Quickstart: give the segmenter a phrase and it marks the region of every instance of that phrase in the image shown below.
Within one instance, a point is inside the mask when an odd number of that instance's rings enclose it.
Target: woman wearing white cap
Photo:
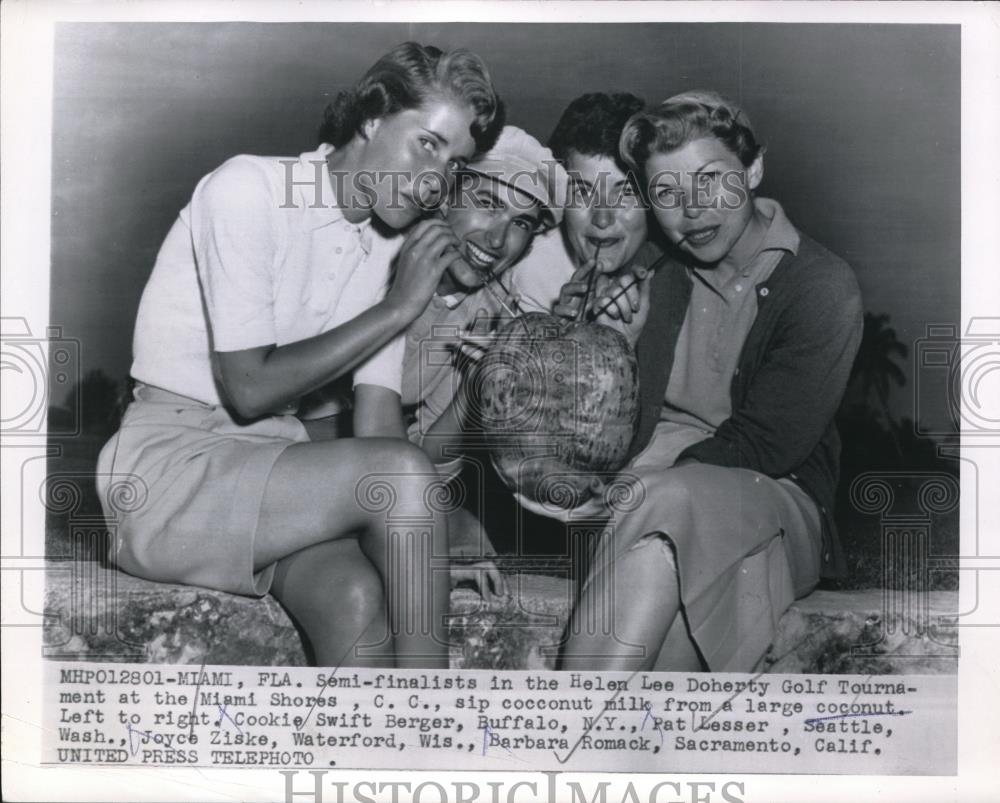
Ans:
[[[463,433],[471,424],[471,404],[467,403],[463,350],[472,341],[485,346],[499,322],[528,310],[544,310],[553,303],[562,281],[540,281],[540,274],[554,267],[543,253],[537,261],[528,256],[537,238],[558,238],[566,187],[566,174],[553,158],[550,150],[519,128],[507,125],[493,148],[462,170],[443,215],[453,232],[463,259],[451,262],[424,312],[407,331],[403,376],[402,399],[409,419],[409,438],[425,448],[444,473],[458,472],[463,459],[454,457],[455,451],[464,451]],[[452,557],[480,560],[494,551],[478,519],[461,507],[449,517]],[[504,590],[504,580],[491,562],[474,564],[468,571],[487,573],[479,581],[480,587]],[[551,288],[554,295],[546,296],[546,288]]]
[[[528,253],[536,234],[551,231],[555,237],[562,215],[566,184],[565,171],[553,158],[550,150],[520,128],[506,125],[494,147],[461,171],[443,215],[454,233],[462,259],[449,262],[426,309],[407,330],[402,399],[412,421],[409,432],[412,441],[422,444],[436,460],[442,458],[444,446],[453,445],[465,410],[453,402],[461,386],[457,347],[463,342],[459,338],[475,328],[474,335],[486,335],[499,319],[522,312],[523,295],[531,296],[532,272],[508,271]]]

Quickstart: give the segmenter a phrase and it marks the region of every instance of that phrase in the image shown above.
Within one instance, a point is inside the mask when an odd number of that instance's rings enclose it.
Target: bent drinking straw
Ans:
[[[638,282],[633,273],[632,280],[612,296],[608,298],[606,302],[592,313],[591,318],[595,318],[608,310],[613,303],[630,289],[638,284]],[[651,275],[666,261],[667,256],[663,255],[650,266],[647,269],[647,279],[651,279]]]
[[[496,282],[506,293],[516,307],[517,303],[510,290],[504,286],[497,275],[493,272],[492,268],[488,267],[486,269],[489,280],[483,285],[487,290],[512,318],[519,317],[517,313],[513,311],[496,292],[490,286],[491,282]]]

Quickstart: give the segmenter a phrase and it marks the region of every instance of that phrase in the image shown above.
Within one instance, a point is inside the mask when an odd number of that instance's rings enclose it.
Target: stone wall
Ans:
[[[45,656],[56,659],[184,664],[307,665],[307,656],[297,629],[274,598],[255,599],[190,587],[148,582],[102,566],[96,561],[49,561],[46,591]],[[778,636],[762,671],[789,673],[811,672],[841,674],[952,673],[957,671],[957,633],[949,619],[957,610],[957,592],[884,595],[882,591],[817,592],[794,604],[781,620]],[[452,668],[551,669],[572,602],[573,584],[567,579],[537,574],[508,575],[511,594],[506,601],[487,605],[474,590],[456,589],[452,594]]]

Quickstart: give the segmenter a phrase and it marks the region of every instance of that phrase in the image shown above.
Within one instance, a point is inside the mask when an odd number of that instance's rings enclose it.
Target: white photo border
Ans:
[[[344,3],[216,2],[71,3],[14,1],[2,4],[2,219],[2,314],[25,318],[33,332],[44,332],[49,323],[49,229],[54,25],[60,21],[293,21],[492,21],[557,22],[570,14],[574,22],[635,21],[946,23],[962,25],[962,327],[975,317],[996,317],[1000,282],[995,240],[1000,213],[1000,103],[1000,5],[933,3],[612,3],[506,3],[412,2]],[[42,739],[41,628],[3,627],[3,797],[16,800],[283,800],[283,779],[276,770],[38,767]],[[863,800],[984,800],[998,789],[995,773],[1000,738],[989,710],[1000,684],[997,625],[961,628],[958,777],[745,776],[746,801]],[[980,588],[988,586],[990,572],[1000,568],[1000,502],[982,483],[985,471],[965,470],[962,482],[962,555],[984,559]],[[9,582],[8,570],[29,578],[31,566],[5,556],[43,555],[44,512],[40,503],[23,524],[9,520],[10,504],[3,514],[4,624],[13,605],[41,612],[42,582]],[[16,491],[21,463],[45,445],[4,442],[2,453],[3,496]],[[968,598],[970,583],[964,583],[960,610],[997,603],[997,597]],[[640,794],[663,777],[628,776]],[[512,783],[511,773],[483,773],[479,778]],[[386,780],[416,780],[418,772],[386,773]],[[723,783],[734,776],[698,775],[701,780]],[[359,780],[371,773],[343,772],[343,781]],[[435,772],[437,781],[468,774]],[[590,784],[588,776],[567,774],[564,778]],[[538,772],[525,776],[542,785],[546,779]],[[28,545],[13,551],[11,542]]]

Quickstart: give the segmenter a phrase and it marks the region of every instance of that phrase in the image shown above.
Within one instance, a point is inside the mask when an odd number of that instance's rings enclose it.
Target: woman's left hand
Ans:
[[[648,317],[649,311],[652,273],[642,266],[633,270],[628,270],[613,278],[599,276],[591,305],[590,314],[594,320],[615,329],[624,335],[634,347]]]
[[[488,559],[484,559],[473,563],[452,563],[450,570],[451,583],[452,589],[462,582],[471,582],[475,584],[481,596],[488,601],[497,601],[508,596],[508,592],[506,580],[493,561]]]
[[[514,498],[521,507],[537,515],[567,523],[571,521],[600,519],[608,516],[609,512],[605,503],[603,489],[581,505],[575,508],[568,510],[551,505],[545,505],[534,501],[518,493],[514,493]]]

